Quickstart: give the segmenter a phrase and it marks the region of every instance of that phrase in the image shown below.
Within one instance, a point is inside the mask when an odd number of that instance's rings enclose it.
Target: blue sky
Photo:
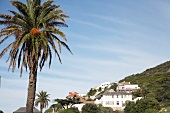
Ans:
[[[169,47],[170,49],[170,21],[170,0],[95,0],[56,0],[55,3],[61,5],[60,9],[64,10],[66,14],[71,17],[67,20],[68,28],[61,28],[66,35],[68,40],[67,44],[69,45],[74,55],[71,55],[64,47],[61,56],[62,60],[62,64],[60,64],[57,58],[53,57],[51,68],[49,69],[47,63],[42,71],[38,73],[37,92],[43,90],[47,91],[50,95],[51,100],[58,98],[65,98],[70,91],[76,91],[79,93],[85,93],[92,87],[99,85],[103,82],[113,82],[118,81],[126,76],[143,72],[145,69],[153,67],[169,60],[170,56]],[[19,75],[19,71],[17,68],[13,74],[10,70],[8,73],[8,63],[5,62],[7,55],[6,55],[0,59],[0,74],[2,77],[0,93],[0,108],[6,113],[11,113],[20,107],[25,106],[27,93],[28,79],[29,72],[25,72],[21,78]],[[1,0],[0,9],[0,13],[7,13],[8,9],[16,10],[11,6],[8,0]],[[5,43],[0,46],[0,52],[5,45]],[[50,104],[54,103],[52,100]],[[1,25],[0,29],[2,29]]]

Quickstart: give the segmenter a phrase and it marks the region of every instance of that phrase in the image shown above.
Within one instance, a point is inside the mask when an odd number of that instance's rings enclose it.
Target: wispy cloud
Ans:
[[[110,23],[114,22],[112,23],[117,24],[119,24],[131,26],[139,26],[133,22],[130,21],[124,18],[120,18],[116,17],[118,18],[114,17],[104,16],[94,14],[92,15],[86,15],[88,16],[97,18],[95,19],[100,19]]]
[[[98,24],[90,22],[84,21],[77,19],[71,19],[72,22],[74,22],[85,25],[96,28],[102,30],[113,32],[119,32],[115,29],[113,29],[108,27],[104,27]]]

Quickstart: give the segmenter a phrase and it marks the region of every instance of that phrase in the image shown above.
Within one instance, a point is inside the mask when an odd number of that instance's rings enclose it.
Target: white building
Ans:
[[[104,89],[104,88],[108,87],[108,88],[112,85],[111,82],[103,82],[105,83],[101,83],[101,85],[96,87],[95,89],[99,90],[97,89],[101,88],[103,91]]]
[[[138,89],[140,89],[140,86],[139,88],[137,84],[130,84],[130,82],[121,82],[123,83],[118,83],[117,90],[119,92],[132,92]]]
[[[95,104],[101,104],[105,107],[110,107],[114,110],[123,110],[125,106],[126,101],[132,101],[132,95],[131,93],[123,92],[115,92],[114,90],[111,90],[107,91],[103,93],[103,97],[102,98],[98,100],[99,99],[96,99]]]

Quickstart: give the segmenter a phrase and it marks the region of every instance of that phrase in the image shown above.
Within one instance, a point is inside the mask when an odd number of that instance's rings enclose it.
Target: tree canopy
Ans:
[[[155,110],[160,110],[160,106],[157,100],[153,98],[143,98],[145,99],[137,100],[136,103],[129,101],[128,101],[124,110],[125,113],[145,113],[147,109],[148,112],[152,110],[150,109]]]
[[[96,104],[85,104],[82,108],[82,113],[99,113],[100,111],[100,110],[97,106]]]

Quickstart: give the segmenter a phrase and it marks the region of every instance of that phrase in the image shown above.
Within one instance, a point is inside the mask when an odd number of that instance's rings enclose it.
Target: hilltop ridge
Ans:
[[[138,74],[135,74],[128,76],[118,82],[127,81],[136,84],[137,84],[143,89],[145,89],[146,93],[146,97],[151,97],[157,99],[158,101],[159,102],[166,106],[169,105],[170,105],[170,61],[166,61],[168,62],[165,62],[152,68],[147,69],[143,72]]]

